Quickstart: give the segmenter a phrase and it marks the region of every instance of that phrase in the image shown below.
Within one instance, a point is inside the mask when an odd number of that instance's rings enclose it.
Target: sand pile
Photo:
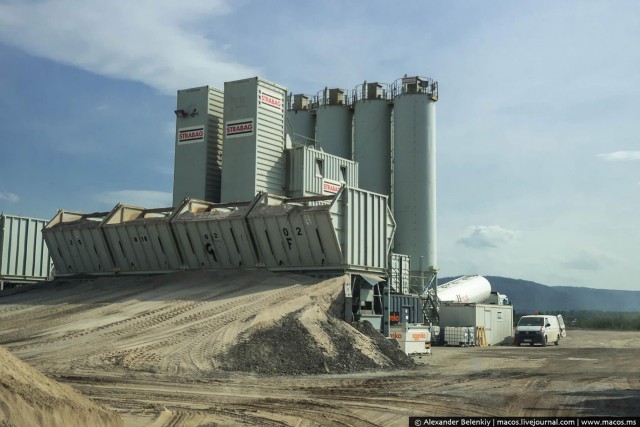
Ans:
[[[260,271],[235,270],[231,271],[188,271],[150,277],[129,277],[63,282],[0,298],[0,342],[18,356],[44,372],[63,375],[80,371],[137,371],[169,376],[197,378],[214,376],[222,370],[277,374],[346,373],[374,369],[411,366],[410,359],[371,328],[355,328],[343,321],[343,285],[348,282],[347,276],[324,280],[301,275]]]
[[[0,426],[119,426],[123,424],[118,415],[99,406],[89,399],[83,396],[69,387],[58,383],[48,378],[33,368],[17,359],[4,349],[0,348]]]

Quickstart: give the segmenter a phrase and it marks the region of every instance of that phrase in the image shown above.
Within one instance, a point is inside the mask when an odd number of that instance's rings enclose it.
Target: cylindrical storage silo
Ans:
[[[313,146],[315,142],[315,132],[316,120],[315,112],[308,110],[290,110],[286,112],[287,130],[294,145],[309,145]]]
[[[402,90],[393,100],[393,181],[392,185],[393,213],[397,223],[394,247],[394,252],[411,255],[412,283],[414,289],[423,291],[435,276],[437,269],[436,244],[436,146],[435,105],[437,97],[433,90],[434,86],[424,88],[422,79],[417,78],[405,78],[402,82]]]
[[[315,135],[316,117],[315,112],[309,108],[308,96],[303,94],[297,94],[292,96],[292,103],[290,98],[289,107],[286,113],[286,131],[294,145],[315,145]]]
[[[328,153],[351,160],[352,156],[352,110],[347,104],[347,100],[342,89],[330,89],[318,108],[316,114],[316,148],[319,148]]]
[[[391,173],[391,106],[386,98],[386,93],[378,83],[369,83],[363,86],[362,95],[354,104],[354,161],[359,162],[359,184],[360,188],[382,194],[390,195]]]

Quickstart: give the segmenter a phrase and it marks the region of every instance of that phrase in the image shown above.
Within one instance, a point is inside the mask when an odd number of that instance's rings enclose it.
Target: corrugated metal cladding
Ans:
[[[104,220],[101,226],[115,262],[116,271],[125,272],[152,272],[178,270],[182,268],[181,258],[169,223],[172,209],[162,212],[150,212],[146,209],[132,206],[117,205]]]
[[[354,188],[347,187],[341,197],[341,201],[339,205],[346,216],[340,228],[336,227],[339,240],[347,257],[348,264],[353,267],[362,268],[386,268],[395,229],[395,223],[387,202],[387,196],[382,195]]]
[[[410,257],[406,255],[391,253],[391,261],[389,283],[393,291],[402,294],[410,294]]]
[[[52,265],[47,246],[45,245],[41,231],[46,226],[46,221],[38,219],[9,215],[0,215],[0,281],[23,282],[46,280],[50,273]]]
[[[113,274],[114,266],[109,248],[100,227],[101,220],[108,214],[95,215],[90,218],[86,215],[81,213],[60,210],[46,226],[43,231],[43,235],[53,260],[57,276],[85,274]]]
[[[327,194],[322,188],[327,179],[337,183],[345,183],[350,187],[358,187],[358,163],[304,146],[296,146],[287,150],[288,166],[288,175],[287,196],[292,197]]]
[[[420,296],[412,295],[391,294],[389,297],[389,311],[392,313],[397,313],[399,317],[399,323],[424,323],[424,314],[422,308],[422,300]]]
[[[386,99],[361,99],[354,104],[354,160],[360,163],[359,180],[361,188],[383,194],[390,194],[391,178],[391,106]]]
[[[443,327],[453,326],[458,327],[466,327],[470,326],[474,328],[482,325],[485,329],[485,333],[488,345],[507,344],[511,343],[513,330],[513,307],[509,306],[488,304],[473,304],[447,303],[440,306],[440,326]]]
[[[186,200],[177,211],[171,224],[180,248],[186,268],[192,269],[207,268],[236,268],[257,267],[258,259],[245,218],[257,201],[230,205],[219,205],[193,200]]]
[[[224,106],[225,126],[222,183],[222,202],[232,202],[252,200],[259,191],[265,191],[271,194],[284,196],[285,192],[286,167],[284,151],[285,131],[285,102],[286,88],[256,77],[253,78],[225,83],[225,99]]]
[[[279,270],[317,269],[338,268],[345,264],[332,222],[331,214],[328,205],[316,206],[302,206],[291,204],[281,204],[279,205],[261,205],[248,215],[249,226],[254,237],[261,260],[267,268]]]
[[[216,202],[220,201],[222,166],[223,140],[223,92],[210,86],[204,86],[195,88],[178,91],[177,96],[174,180],[173,203],[176,207],[187,197]]]
[[[333,199],[330,204],[311,206],[285,202],[275,205],[264,205],[256,208],[248,216],[250,228],[258,247],[259,254],[266,267],[275,270],[332,269],[375,272],[381,274],[386,272],[388,256],[395,226],[391,213],[387,206],[387,197],[354,188],[344,188]]]

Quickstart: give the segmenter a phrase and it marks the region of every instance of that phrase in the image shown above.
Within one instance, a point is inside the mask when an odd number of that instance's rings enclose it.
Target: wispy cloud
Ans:
[[[579,252],[561,261],[561,265],[574,270],[593,271],[599,270],[603,268],[604,264],[608,264],[616,260],[616,257],[611,254],[597,250],[580,250]]]
[[[3,200],[12,203],[16,203],[20,201],[20,197],[17,195],[13,193],[9,192],[4,192],[0,191],[0,200]]]
[[[599,154],[598,157],[602,158],[608,161],[621,161],[640,160],[640,151],[617,151],[615,152]]]
[[[518,236],[516,231],[503,228],[497,225],[487,226],[478,225],[469,227],[465,236],[459,239],[456,243],[472,248],[494,248],[504,244],[516,238]]]
[[[104,192],[94,196],[94,200],[104,205],[113,206],[120,203],[148,208],[167,207],[172,205],[172,194],[167,192],[144,190],[119,190],[117,191]]]
[[[0,4],[0,41],[20,48],[31,54],[74,66],[104,76],[142,82],[163,92],[174,95],[177,88],[201,85],[205,83],[220,85],[225,81],[258,74],[255,69],[238,63],[224,53],[224,49],[201,34],[213,17],[230,13],[227,0],[191,0],[186,10],[183,3],[170,0],[142,0],[135,2],[123,0],[78,2],[71,0],[46,0],[35,2],[10,1]]]

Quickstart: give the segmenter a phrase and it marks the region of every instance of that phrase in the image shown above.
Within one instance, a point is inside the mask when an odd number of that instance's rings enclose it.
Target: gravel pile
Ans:
[[[410,369],[416,366],[412,359],[403,353],[395,341],[389,341],[368,322],[349,324],[331,314],[323,314],[312,307],[296,311],[285,316],[271,326],[251,329],[241,335],[239,341],[228,350],[221,360],[222,369],[230,371],[238,371],[269,375],[302,375],[330,373],[335,374],[342,374],[384,369]]]

